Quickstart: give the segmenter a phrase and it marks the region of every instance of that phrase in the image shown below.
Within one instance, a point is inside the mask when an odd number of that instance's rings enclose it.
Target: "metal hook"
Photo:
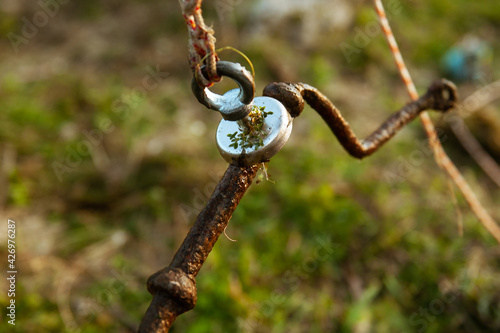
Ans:
[[[208,88],[204,88],[199,86],[195,78],[193,78],[191,87],[194,94],[198,101],[210,109],[215,110],[220,112],[225,120],[236,121],[242,119],[248,115],[252,109],[255,90],[254,80],[250,72],[241,65],[237,63],[222,61],[217,62],[217,72],[219,76],[226,76],[232,78],[239,85],[239,89],[234,89],[227,92],[222,96],[211,92]],[[202,66],[202,72],[206,77],[206,66]]]

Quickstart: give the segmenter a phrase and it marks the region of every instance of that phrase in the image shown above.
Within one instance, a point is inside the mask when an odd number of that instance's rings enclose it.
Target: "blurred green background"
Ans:
[[[17,222],[17,326],[6,324],[7,282],[0,278],[1,332],[134,332],[151,299],[146,287],[147,277],[168,264],[227,165],[215,147],[215,130],[221,116],[199,105],[190,91],[191,74],[187,60],[187,30],[177,1],[36,1],[2,0],[0,7],[0,215],[4,231],[9,217]],[[197,278],[198,302],[195,308],[177,319],[171,332],[498,332],[500,328],[500,248],[471,212],[460,193],[450,191],[449,182],[428,151],[422,127],[416,120],[373,156],[359,161],[345,153],[321,119],[309,108],[296,120],[290,141],[267,166],[273,182],[253,184],[236,211],[226,231],[235,243],[222,235]],[[205,22],[214,27],[218,47],[230,45],[246,53],[256,68],[256,91],[273,81],[304,82],[318,87],[336,104],[361,138],[366,136],[388,116],[409,101],[385,41],[377,26],[371,1],[265,1],[217,0],[203,2]],[[467,35],[474,35],[489,48],[478,70],[479,76],[458,83],[462,97],[500,77],[500,1],[489,0],[473,2],[463,0],[417,1],[385,1],[392,26],[420,93],[433,81],[444,75],[441,57]],[[491,214],[500,221],[500,192],[457,143],[442,115],[433,114],[446,148]],[[498,102],[469,116],[466,121],[496,160],[500,162],[500,112]],[[221,59],[244,63],[240,56],[227,51],[220,54]],[[231,83],[216,84],[215,91],[224,91]],[[6,233],[0,232],[3,245],[7,243]],[[6,245],[0,251],[6,264]]]

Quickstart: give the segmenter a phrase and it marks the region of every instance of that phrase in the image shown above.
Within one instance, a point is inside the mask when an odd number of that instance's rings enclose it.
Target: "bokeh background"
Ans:
[[[168,264],[227,165],[217,152],[214,136],[220,115],[201,106],[190,92],[191,75],[187,60],[187,30],[177,1],[59,0],[48,1],[2,0],[0,9],[0,201],[2,268],[7,262],[7,217],[17,222],[17,314],[15,327],[6,324],[7,283],[0,278],[1,332],[134,332],[151,299],[146,287],[147,277]],[[318,116],[308,107],[296,121],[290,141],[267,166],[272,180],[253,184],[237,209],[227,229],[197,277],[198,301],[196,308],[178,318],[171,332],[498,332],[500,328],[500,248],[469,209],[460,193],[450,190],[448,179],[432,159],[421,124],[416,120],[373,156],[359,161],[346,154]],[[215,29],[216,47],[231,46],[243,51],[255,65],[257,92],[272,81],[304,82],[318,87],[336,104],[361,138],[366,136],[388,116],[409,101],[375,17],[371,1],[206,0],[203,4],[204,20]],[[500,2],[493,0],[471,1],[459,0],[385,1],[391,24],[421,94],[434,79],[445,76],[455,80],[463,97],[500,78]],[[500,191],[458,143],[442,115],[432,114],[447,150],[492,215],[500,221]],[[500,103],[492,103],[466,116],[466,123],[491,155],[500,162]],[[221,59],[245,63],[239,55],[225,51],[220,54]],[[220,93],[232,85],[224,81],[213,88]]]

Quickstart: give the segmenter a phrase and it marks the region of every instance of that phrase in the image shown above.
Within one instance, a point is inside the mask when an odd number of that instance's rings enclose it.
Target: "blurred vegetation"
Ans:
[[[16,326],[11,328],[3,319],[1,332],[127,332],[135,330],[151,299],[145,287],[148,276],[167,265],[226,167],[216,148],[213,136],[220,116],[196,103],[190,90],[191,76],[187,62],[187,32],[177,1],[85,1],[62,3],[56,14],[15,52],[9,40],[11,32],[22,35],[24,18],[31,20],[41,9],[38,2],[3,0],[0,10],[0,204],[2,221],[13,218],[18,224]],[[178,318],[171,332],[496,332],[500,331],[500,253],[498,245],[479,223],[459,193],[450,193],[448,181],[425,148],[425,138],[419,122],[414,122],[376,154],[360,162],[345,154],[321,119],[308,109],[295,122],[293,135],[283,150],[267,165],[273,181],[253,185],[237,209],[226,232],[236,243],[222,236],[197,278],[198,300],[196,308]],[[205,20],[215,28],[218,46],[231,45],[247,53],[255,66],[258,92],[270,81],[301,81],[317,86],[333,100],[362,138],[408,100],[382,34],[378,34],[348,62],[339,46],[343,42],[353,44],[357,33],[375,20],[370,0],[346,2],[353,15],[345,27],[321,28],[321,34],[297,37],[311,17],[298,14],[274,25],[260,21],[254,10],[260,1],[226,1],[223,14],[220,0],[203,2]],[[478,1],[400,1],[401,9],[389,18],[419,90],[441,75],[439,66],[442,55],[465,35],[472,33],[489,43],[495,55],[500,53],[500,1]],[[500,220],[500,192],[455,142],[439,115],[432,116],[445,132],[445,146],[496,219]],[[487,82],[500,78],[498,55],[487,70]],[[459,87],[464,96],[478,87],[470,82]],[[243,62],[236,54],[222,53],[222,59]],[[2,309],[8,300],[5,291],[0,296]],[[500,153],[491,145],[490,151],[499,162]],[[269,27],[264,33],[252,34],[255,29]],[[463,237],[457,231],[463,222]],[[8,289],[4,278],[1,290]],[[8,257],[4,246],[1,257]]]

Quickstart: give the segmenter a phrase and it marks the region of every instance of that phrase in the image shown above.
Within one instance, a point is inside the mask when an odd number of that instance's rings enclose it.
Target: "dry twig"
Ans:
[[[500,81],[496,81],[477,90],[471,95],[469,96],[461,103],[457,107],[460,117],[458,117],[451,122],[451,129],[463,147],[490,178],[500,187],[500,167],[496,161],[485,151],[479,142],[470,131],[466,125],[462,117],[465,117],[479,110],[500,97]]]
[[[450,159],[444,150],[438,138],[436,131],[428,113],[423,111],[420,115],[424,128],[429,139],[429,144],[433,150],[435,159],[437,163],[450,177],[458,187],[465,198],[469,205],[483,225],[500,244],[500,228],[486,210],[481,203],[474,192],[466,181],[463,176]],[[409,94],[412,100],[418,100],[418,94],[415,86],[403,59],[395,38],[393,34],[386,16],[384,8],[381,0],[374,0],[375,7],[380,20],[381,25],[390,47],[400,74],[402,79],[406,86]]]

